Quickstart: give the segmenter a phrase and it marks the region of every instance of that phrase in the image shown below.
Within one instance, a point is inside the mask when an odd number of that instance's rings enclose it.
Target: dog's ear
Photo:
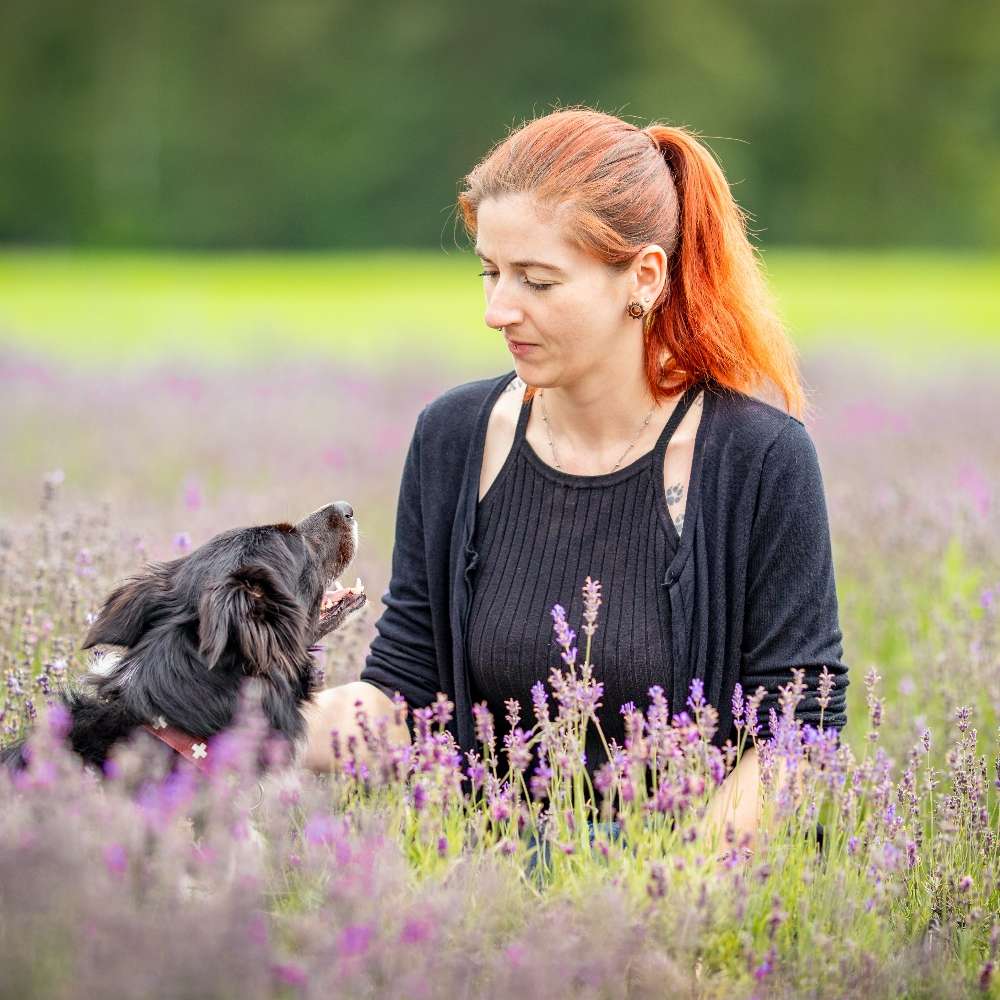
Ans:
[[[290,591],[270,567],[262,564],[243,565],[221,583],[209,588],[203,593],[199,607],[199,651],[208,669],[213,669],[228,650],[245,660],[250,674],[264,674],[278,670],[294,678],[303,661],[308,659],[306,636],[307,615]]]
[[[81,648],[86,649],[99,644],[134,646],[151,625],[157,609],[161,606],[169,585],[170,571],[173,564],[153,564],[146,574],[131,578],[110,593],[87,634]]]

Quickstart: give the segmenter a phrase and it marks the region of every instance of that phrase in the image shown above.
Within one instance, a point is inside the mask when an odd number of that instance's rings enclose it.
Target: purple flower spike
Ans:
[[[550,611],[554,621],[554,630],[558,642],[562,648],[567,651],[575,640],[575,633],[569,626],[566,620],[566,612],[563,606],[556,603]]]
[[[341,957],[351,957],[365,953],[368,949],[374,933],[374,928],[366,923],[358,925],[350,925],[341,932],[338,944],[338,951]]]
[[[69,709],[61,702],[55,702],[49,706],[47,719],[50,733],[57,739],[61,739],[68,735],[72,724],[72,718]]]
[[[516,773],[520,773],[527,769],[531,761],[531,750],[528,745],[528,737],[520,727],[516,727],[504,736],[504,744],[510,767]]]
[[[597,628],[596,621],[598,610],[602,602],[600,594],[601,586],[600,582],[592,579],[588,576],[583,588],[584,608],[584,618],[586,623],[583,630],[588,636],[592,637]]]
[[[692,679],[690,686],[690,695],[686,703],[691,707],[692,711],[697,711],[704,703],[704,684],[702,679],[696,677]]]
[[[400,935],[400,939],[403,943],[412,944],[420,943],[430,937],[431,929],[429,922],[425,920],[417,919],[409,919],[406,922]]]
[[[737,681],[735,685],[731,703],[734,722],[734,724],[738,729],[743,727],[744,712],[745,706],[742,685]]]
[[[334,842],[336,833],[333,818],[326,814],[317,814],[308,821],[304,829],[305,839],[313,845],[330,844]]]
[[[420,784],[414,784],[412,792],[412,802],[414,810],[419,812],[423,809],[427,802],[427,793],[425,787]]]
[[[540,722],[544,722],[549,720],[548,696],[545,690],[543,682],[539,680],[532,686],[531,690],[533,709],[536,720]]]
[[[488,746],[493,746],[495,741],[494,718],[487,706],[487,702],[483,701],[473,705],[472,709],[474,717],[476,738],[478,742]]]
[[[305,970],[299,965],[295,963],[274,963],[271,967],[271,975],[276,983],[301,988],[307,987],[308,982],[308,976]]]

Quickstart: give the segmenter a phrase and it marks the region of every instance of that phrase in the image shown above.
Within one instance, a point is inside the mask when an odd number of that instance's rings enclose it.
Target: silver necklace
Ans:
[[[558,469],[562,470],[562,466],[559,464],[551,434],[549,422],[544,402],[544,392],[539,392],[539,397],[542,403],[542,413],[545,424],[550,445],[555,463]],[[641,435],[643,431],[648,424],[656,408],[654,404],[635,437],[611,471],[612,474],[621,464],[627,454]]]

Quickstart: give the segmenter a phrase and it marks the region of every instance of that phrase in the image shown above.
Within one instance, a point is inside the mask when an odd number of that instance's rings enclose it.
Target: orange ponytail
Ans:
[[[751,394],[769,380],[783,395],[787,410],[801,419],[805,403],[797,354],[778,317],[773,297],[762,274],[755,250],[747,238],[745,213],[735,201],[722,170],[708,150],[685,129],[656,124],[646,130],[660,150],[674,178],[680,206],[680,229],[664,305],[653,314],[648,333],[654,349],[647,352],[647,361],[665,347],[672,355],[666,371],[676,369],[710,373],[720,384]]]

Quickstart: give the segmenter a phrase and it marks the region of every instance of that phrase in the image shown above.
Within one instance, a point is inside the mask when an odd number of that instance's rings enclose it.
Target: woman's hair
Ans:
[[[746,233],[746,213],[735,201],[722,170],[709,150],[688,129],[656,123],[642,130],[618,117],[577,105],[529,121],[500,141],[465,178],[458,200],[467,234],[476,236],[478,207],[485,199],[520,193],[532,194],[545,218],[561,219],[569,241],[615,270],[624,271],[642,249],[653,242],[663,247],[669,261],[664,288],[643,319],[646,381],[657,405],[707,375],[726,387],[749,394],[778,394],[791,414],[802,420],[806,404],[796,349],[784,330],[758,256]],[[526,399],[532,398],[536,388],[528,387]]]

